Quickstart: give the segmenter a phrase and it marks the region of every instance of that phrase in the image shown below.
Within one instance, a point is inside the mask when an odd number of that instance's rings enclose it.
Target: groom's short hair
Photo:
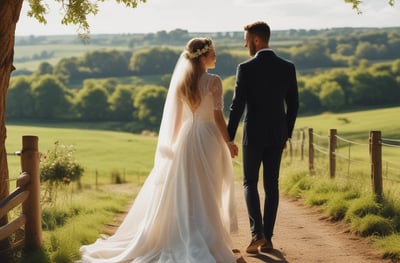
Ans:
[[[253,35],[255,35],[263,39],[268,43],[270,38],[270,29],[269,25],[265,22],[261,21],[257,21],[247,25],[244,28],[244,30]]]

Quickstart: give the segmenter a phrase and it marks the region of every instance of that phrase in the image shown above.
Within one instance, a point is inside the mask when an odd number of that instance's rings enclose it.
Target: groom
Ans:
[[[255,22],[244,27],[245,33],[245,46],[253,57],[249,60],[240,64],[237,69],[235,92],[230,109],[228,128],[231,142],[233,141],[241,118],[245,111],[243,127],[243,148],[244,190],[250,224],[252,239],[246,253],[258,253],[258,247],[263,251],[273,250],[272,238],[279,201],[278,181],[282,152],[286,145],[286,141],[291,138],[299,106],[296,73],[294,64],[277,56],[269,47],[270,27],[264,22]],[[264,211],[262,216],[258,189],[259,171],[262,162],[263,166],[263,186],[265,193]]]

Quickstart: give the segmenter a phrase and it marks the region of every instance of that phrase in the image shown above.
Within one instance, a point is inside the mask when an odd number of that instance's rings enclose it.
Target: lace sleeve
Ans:
[[[223,110],[223,95],[222,82],[220,78],[220,77],[215,75],[211,83],[210,90],[213,96],[214,104],[214,110]]]

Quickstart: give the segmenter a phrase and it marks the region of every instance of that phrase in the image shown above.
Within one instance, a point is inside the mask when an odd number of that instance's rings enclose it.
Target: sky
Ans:
[[[169,31],[177,29],[187,30],[191,32],[213,32],[242,31],[244,25],[259,20],[267,22],[273,30],[300,29],[325,29],[341,27],[400,27],[400,1],[396,1],[395,6],[391,7],[386,0],[364,0],[360,6],[363,12],[362,14],[357,14],[350,4],[346,4],[343,0],[149,0],[145,3],[139,3],[138,7],[134,9],[126,7],[122,4],[118,4],[115,0],[106,0],[105,3],[100,3],[99,13],[95,16],[89,16],[90,30],[91,34],[155,33],[161,31]],[[77,34],[77,27],[73,25],[61,25],[61,5],[54,0],[42,0],[49,5],[49,11],[45,18],[49,21],[46,25],[41,24],[33,18],[27,16],[28,4],[25,0],[17,25],[16,35],[54,35]]]

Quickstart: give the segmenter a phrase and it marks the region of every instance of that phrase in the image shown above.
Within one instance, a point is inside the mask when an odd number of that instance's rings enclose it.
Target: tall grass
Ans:
[[[105,224],[112,222],[116,213],[120,212],[127,203],[133,200],[137,188],[132,185],[130,194],[122,194],[104,190],[100,191],[88,190],[81,192],[72,192],[74,196],[67,200],[58,199],[57,204],[42,209],[55,217],[57,213],[63,213],[65,216],[62,224],[53,229],[44,231],[44,246],[46,247],[52,262],[67,262],[66,259],[79,259],[79,247],[83,244],[93,243],[100,235]],[[46,225],[46,220],[44,220],[43,225]]]

